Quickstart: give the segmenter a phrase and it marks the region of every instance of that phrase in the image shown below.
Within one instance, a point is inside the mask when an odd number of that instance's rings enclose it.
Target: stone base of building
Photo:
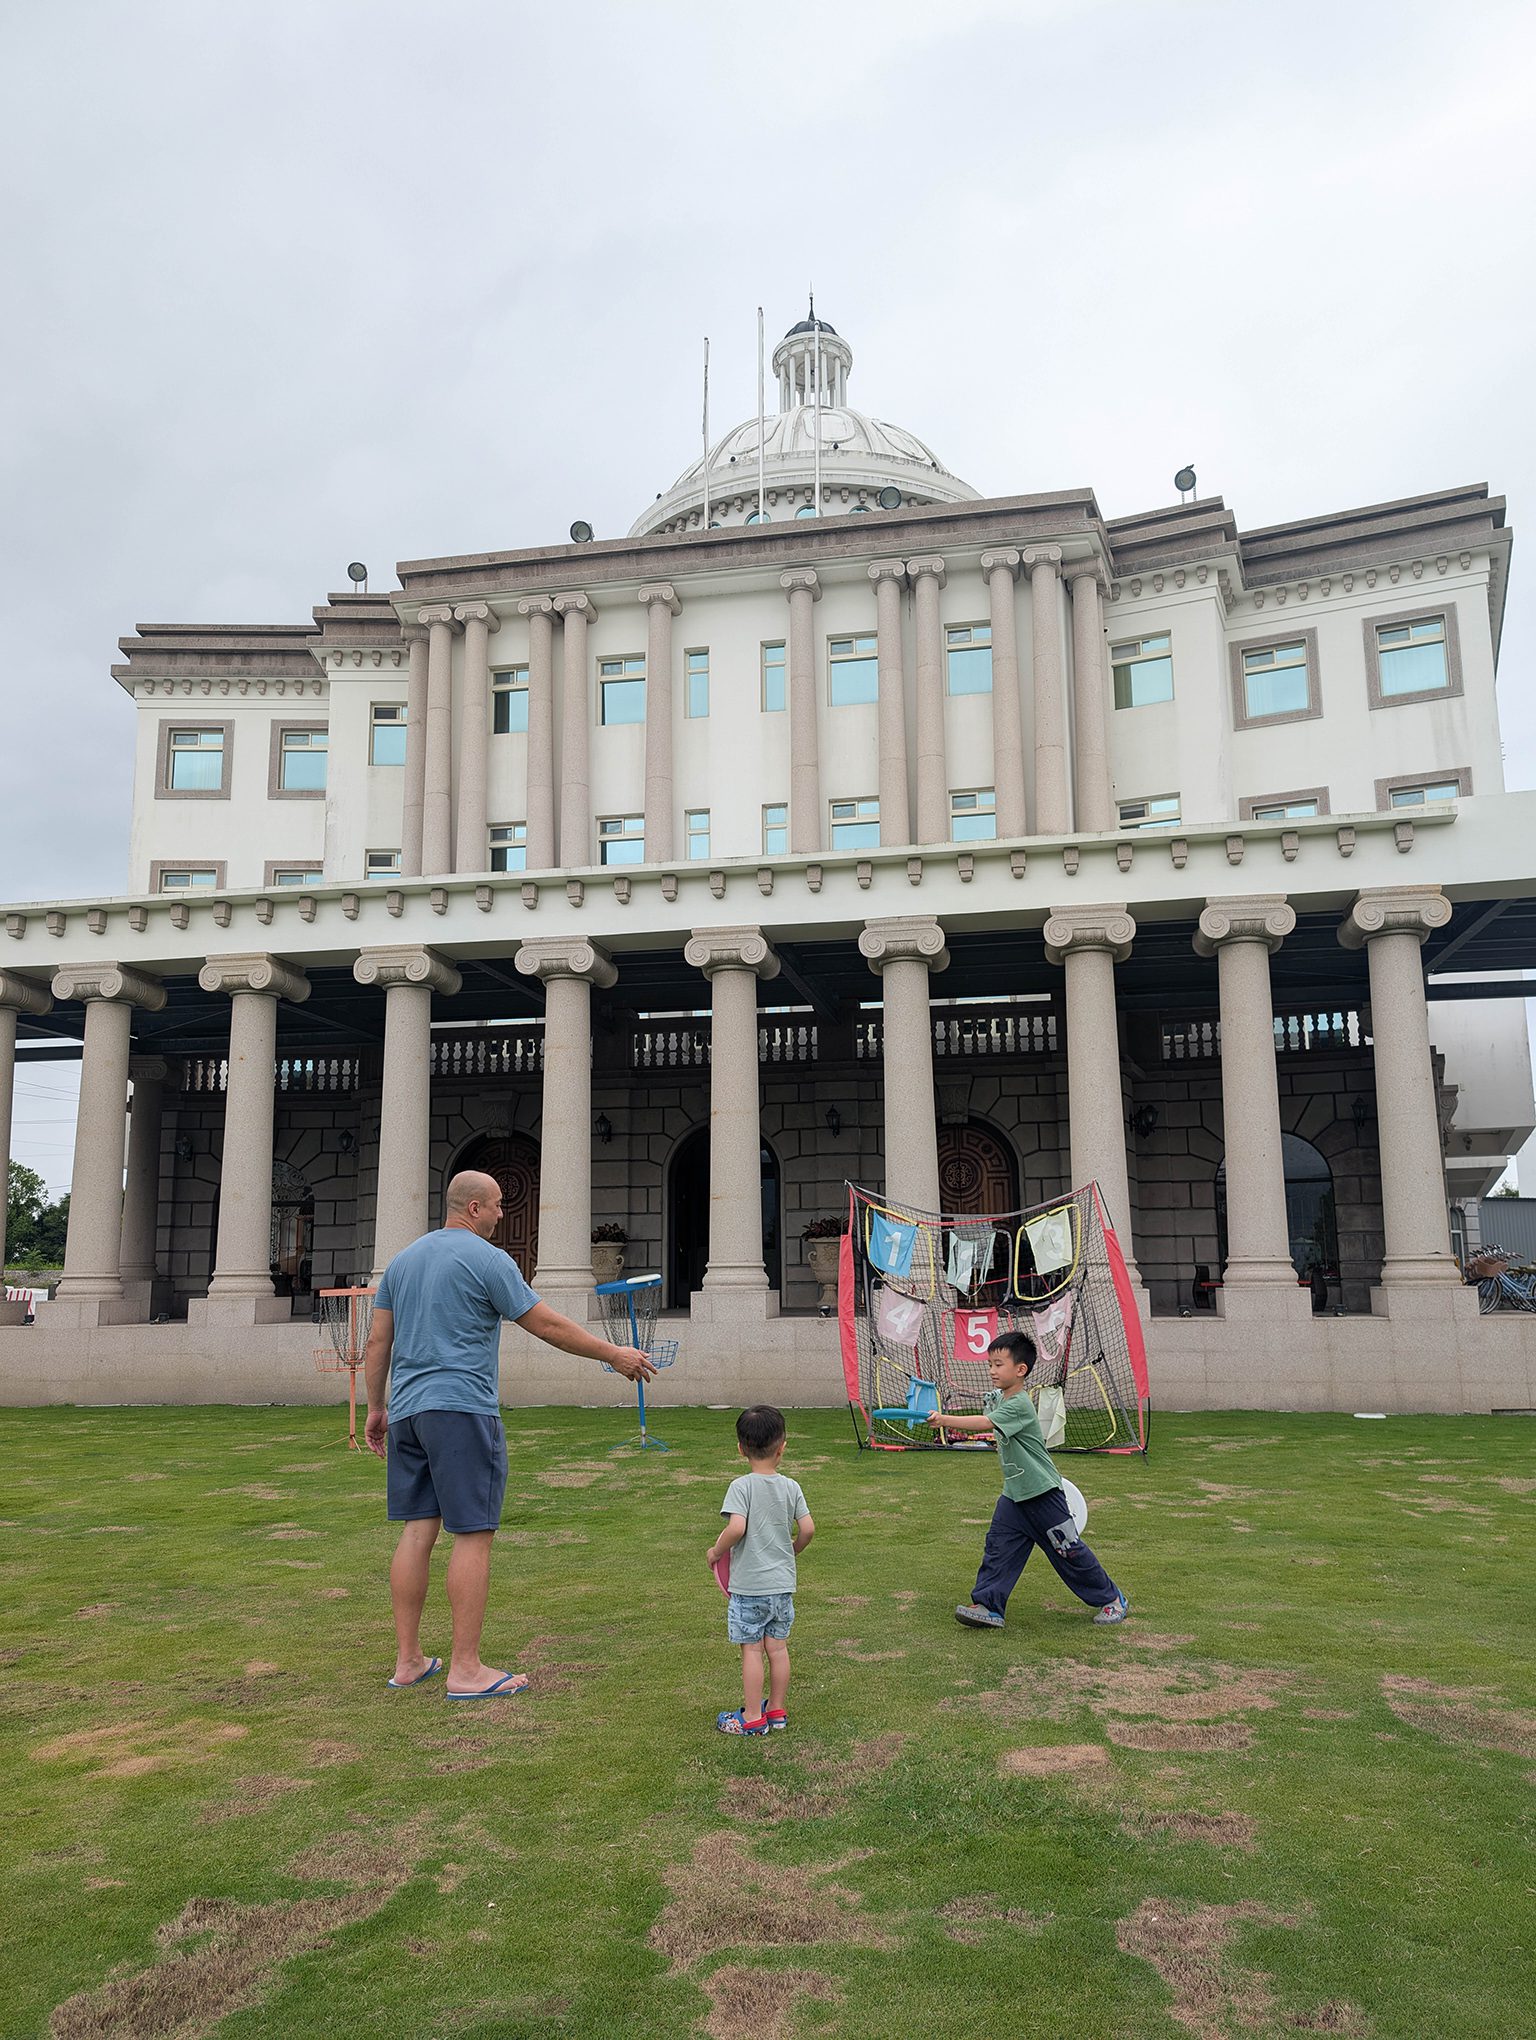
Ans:
[[[1246,1278],[1229,1268],[1221,1286],[1213,1294],[1218,1317],[1230,1323],[1310,1324],[1313,1317],[1310,1290],[1299,1285],[1287,1265],[1282,1278]]]
[[[255,1326],[292,1323],[292,1300],[268,1294],[223,1295],[189,1299],[187,1310],[188,1327],[201,1328],[242,1329]]]
[[[24,1302],[7,1300],[0,1295],[0,1326],[21,1326],[25,1324],[28,1305]]]
[[[140,1313],[134,1301],[122,1295],[112,1296],[57,1296],[49,1302],[39,1305],[35,1314],[36,1328],[63,1331],[85,1330],[111,1326],[126,1326],[140,1321]]]

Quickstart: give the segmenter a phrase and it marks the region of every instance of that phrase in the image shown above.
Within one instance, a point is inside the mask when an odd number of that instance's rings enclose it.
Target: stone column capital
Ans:
[[[799,591],[808,591],[814,600],[820,600],[822,591],[818,576],[814,569],[789,569],[780,575],[780,585],[789,595]]]
[[[674,617],[680,614],[682,604],[671,584],[662,583],[649,585],[637,591],[637,601],[648,609],[654,604],[664,605]]]
[[[1024,567],[1032,573],[1038,569],[1045,568],[1055,570],[1060,568],[1063,555],[1060,547],[1053,546],[1026,547],[1021,554],[1021,560]]]
[[[128,967],[113,962],[93,965],[63,966],[52,977],[52,992],[55,1000],[120,1003],[148,1011],[159,1011],[165,1006],[167,994],[159,981]]]
[[[1052,963],[1061,963],[1072,952],[1105,951],[1118,963],[1128,958],[1136,932],[1136,923],[1124,904],[1105,905],[1053,908],[1043,930],[1046,956]]]
[[[132,1056],[129,1061],[128,1072],[130,1081],[136,1085],[147,1085],[162,1084],[170,1077],[171,1065],[167,1059],[157,1056]]]
[[[551,979],[566,978],[582,980],[600,989],[610,989],[617,981],[617,970],[604,950],[582,937],[551,937],[530,939],[521,943],[514,958],[517,971],[547,984]]]
[[[310,984],[303,971],[285,961],[264,953],[240,953],[208,958],[197,977],[203,991],[232,995],[243,992],[258,993],[300,1004],[310,996]]]
[[[517,605],[519,615],[526,617],[536,614],[551,615],[554,609],[554,599],[546,595],[539,595],[521,598]]]
[[[427,606],[418,611],[417,621],[426,627],[442,625],[455,632],[462,630],[462,624],[456,616],[453,605],[445,603]]]
[[[401,640],[408,645],[425,644],[429,642],[429,633],[425,625],[419,622],[401,624]]]
[[[37,1018],[51,1010],[52,1000],[47,990],[32,980],[12,972],[0,970],[0,1008],[8,1008]]]
[[[1007,572],[1011,578],[1015,576],[1022,560],[1019,549],[1008,548],[990,550],[981,554],[980,567],[983,575],[988,577],[997,572]]]
[[[353,977],[361,985],[386,989],[398,985],[424,986],[452,997],[460,990],[462,979],[453,964],[431,949],[411,944],[364,949],[353,962]]]
[[[890,579],[900,586],[905,582],[907,574],[906,561],[899,559],[872,562],[868,567],[867,572],[871,581],[877,584],[884,579]]]
[[[462,625],[472,621],[483,623],[489,633],[500,629],[501,619],[486,600],[455,605],[453,611],[454,620]]]
[[[685,961],[712,979],[717,972],[728,970],[752,970],[762,980],[778,975],[780,960],[760,928],[749,926],[694,930],[684,950]]]
[[[935,555],[911,558],[906,561],[907,573],[914,583],[922,576],[931,576],[941,589],[946,583],[946,564],[942,557]]]
[[[1203,957],[1210,957],[1228,942],[1261,941],[1272,954],[1296,925],[1296,914],[1282,894],[1208,898],[1200,916],[1192,947]]]
[[[1080,583],[1091,583],[1101,595],[1107,592],[1109,584],[1108,576],[1102,563],[1095,555],[1067,560],[1062,567],[1062,576],[1070,584],[1075,597]]]
[[[591,623],[595,615],[595,607],[591,599],[585,592],[570,591],[554,595],[553,608],[563,619],[574,614]]]
[[[1435,887],[1373,889],[1361,892],[1337,932],[1340,943],[1347,948],[1358,949],[1380,934],[1410,933],[1421,943],[1432,931],[1444,927],[1452,917],[1452,903]]]
[[[858,936],[858,950],[878,976],[890,962],[913,961],[926,965],[931,972],[947,968],[949,960],[944,931],[935,917],[925,916],[901,916],[868,921]]]

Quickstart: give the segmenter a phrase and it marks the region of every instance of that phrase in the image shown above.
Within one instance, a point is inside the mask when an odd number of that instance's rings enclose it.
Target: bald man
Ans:
[[[404,1525],[389,1574],[398,1647],[391,1688],[422,1684],[443,1668],[440,1659],[423,1654],[419,1634],[432,1549],[442,1527],[455,1539],[446,1577],[453,1636],[445,1689],[451,1701],[512,1697],[527,1686],[526,1675],[485,1665],[480,1653],[493,1536],[498,1527],[507,1478],[507,1457],[498,1396],[500,1325],[505,1319],[563,1352],[605,1363],[631,1380],[649,1380],[655,1372],[642,1350],[612,1345],[540,1301],[511,1257],[490,1244],[503,1212],[501,1186],[488,1174],[464,1171],[449,1181],[444,1228],[415,1240],[390,1261],[378,1285],[365,1357],[367,1446],[387,1463],[387,1517]]]

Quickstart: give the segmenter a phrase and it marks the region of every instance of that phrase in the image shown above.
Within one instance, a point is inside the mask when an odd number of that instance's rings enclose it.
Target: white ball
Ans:
[[[1063,1478],[1061,1484],[1076,1529],[1079,1536],[1084,1532],[1088,1518],[1088,1509],[1086,1501],[1078,1487],[1070,1480]]]

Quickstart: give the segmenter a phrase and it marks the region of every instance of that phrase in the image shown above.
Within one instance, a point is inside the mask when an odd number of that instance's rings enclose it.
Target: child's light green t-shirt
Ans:
[[[730,1590],[733,1595],[767,1596],[794,1593],[798,1571],[793,1546],[796,1521],[809,1513],[799,1483],[784,1475],[749,1472],[732,1481],[720,1508],[722,1516],[743,1515],[747,1524],[746,1534],[730,1553]]]
[[[994,1431],[1003,1477],[1003,1493],[1019,1503],[1059,1488],[1062,1481],[1047,1450],[1034,1403],[1027,1390],[1022,1389],[1009,1397],[996,1390],[988,1391],[983,1400],[983,1411]]]

